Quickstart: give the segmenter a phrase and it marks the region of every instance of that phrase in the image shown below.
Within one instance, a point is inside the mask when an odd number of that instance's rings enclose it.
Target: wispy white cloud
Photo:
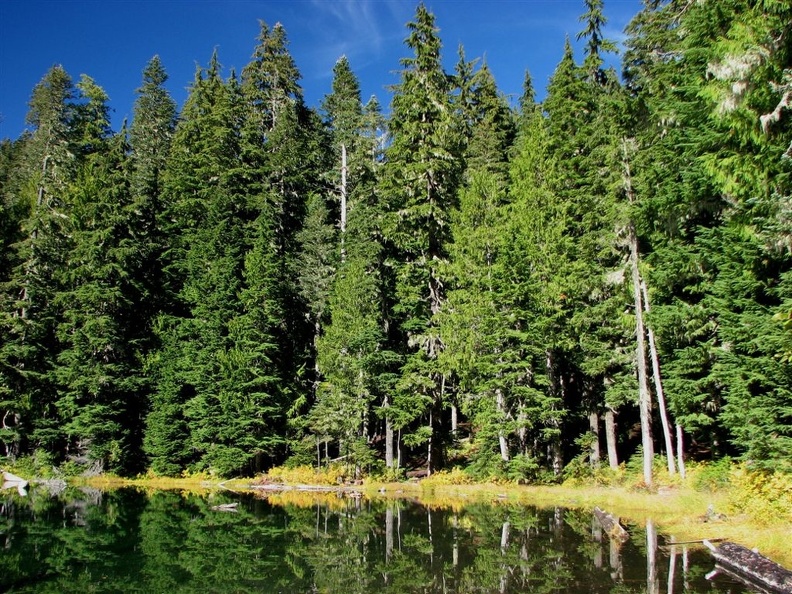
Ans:
[[[333,65],[342,55],[350,60],[353,70],[359,73],[368,67],[382,62],[395,47],[400,47],[402,39],[406,36],[404,25],[412,16],[413,4],[402,0],[312,0],[305,6],[306,12],[301,18],[303,25],[310,30],[314,42],[310,46],[309,70],[304,72],[310,79],[331,79]]]
[[[401,23],[397,20],[404,3],[393,0],[312,0],[313,14],[316,21],[315,26],[323,31],[324,36],[335,40],[337,45],[345,47],[349,52],[363,54],[373,51],[379,53],[385,44],[393,38],[395,29],[401,34]]]

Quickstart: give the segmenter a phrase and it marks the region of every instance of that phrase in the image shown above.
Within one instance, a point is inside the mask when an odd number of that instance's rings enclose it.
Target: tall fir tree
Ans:
[[[20,240],[14,246],[14,268],[4,286],[3,317],[4,338],[0,355],[0,370],[4,390],[13,397],[6,401],[4,414],[12,416],[14,429],[9,435],[11,442],[5,444],[15,452],[35,450],[62,456],[64,444],[55,402],[57,390],[52,372],[59,352],[56,329],[60,319],[55,299],[58,286],[58,271],[63,269],[70,242],[67,223],[69,219],[68,188],[75,175],[80,148],[75,141],[76,105],[78,93],[71,78],[61,66],[53,66],[33,89],[27,121],[34,129],[24,144],[19,162],[17,194],[11,199],[21,211]]]
[[[441,46],[433,15],[421,3],[417,8],[414,21],[407,24],[410,32],[405,44],[413,51],[413,56],[402,60],[401,81],[394,89],[390,122],[391,144],[387,149],[380,188],[390,209],[385,230],[386,238],[395,247],[397,274],[395,314],[405,335],[409,355],[404,366],[392,412],[398,426],[405,427],[417,421],[410,431],[409,441],[415,445],[428,442],[427,467],[431,472],[431,456],[438,441],[432,442],[435,419],[440,414],[445,388],[445,378],[436,361],[443,347],[433,316],[439,312],[445,300],[445,280],[441,276],[442,262],[446,259],[450,237],[449,216],[455,202],[462,169],[462,146],[459,121],[452,102],[451,80],[441,65]]]

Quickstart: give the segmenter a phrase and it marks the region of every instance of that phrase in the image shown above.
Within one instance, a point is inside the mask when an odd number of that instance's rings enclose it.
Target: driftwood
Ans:
[[[610,538],[619,542],[625,542],[629,539],[629,535],[627,532],[621,525],[618,518],[609,513],[602,510],[598,507],[594,507],[594,514]]]
[[[704,544],[707,542],[713,543],[716,542],[722,542],[726,540],[725,538],[713,538],[709,539],[702,539],[683,541],[669,541],[660,547],[666,548],[673,547],[678,545],[697,544]]]
[[[26,489],[28,485],[28,481],[9,472],[3,471],[2,476],[3,480],[2,485],[2,490],[13,488],[17,489],[20,496],[27,496]]]
[[[757,587],[763,591],[779,594],[792,594],[792,571],[786,569],[755,551],[734,543],[726,542],[717,547],[705,539],[704,543],[709,549],[716,562],[716,572],[720,571],[734,577],[752,587]]]
[[[233,503],[215,505],[210,508],[215,511],[220,511],[237,512],[238,502]]]

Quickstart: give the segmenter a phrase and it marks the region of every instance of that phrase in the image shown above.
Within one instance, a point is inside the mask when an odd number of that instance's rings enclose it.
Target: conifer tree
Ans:
[[[164,293],[163,264],[162,257],[167,248],[168,241],[164,235],[164,177],[176,122],[176,105],[164,86],[168,77],[158,56],[154,56],[148,63],[142,73],[142,84],[138,91],[130,132],[130,190],[132,194],[133,232],[139,253],[139,268],[134,275],[146,285],[145,294],[139,304],[140,313],[148,323],[145,328],[150,332],[150,324],[157,311],[168,308],[167,297]]]
[[[262,21],[260,35],[251,61],[242,71],[241,92],[244,108],[241,132],[241,157],[248,177],[245,192],[249,208],[256,214],[254,235],[258,238],[269,237],[271,242],[268,246],[258,245],[259,250],[268,250],[276,276],[269,299],[272,319],[279,320],[273,331],[278,350],[277,364],[284,389],[291,392],[295,402],[302,401],[303,392],[312,384],[312,377],[301,375],[301,369],[312,368],[312,337],[315,329],[299,296],[298,259],[300,248],[298,234],[303,224],[309,195],[323,193],[318,173],[324,169],[321,126],[318,116],[305,106],[299,81],[300,74],[289,52],[285,29],[279,23],[271,28]],[[300,406],[290,407],[296,412]]]
[[[57,405],[70,454],[75,460],[93,464],[95,468],[123,472],[141,471],[140,443],[146,391],[140,372],[140,340],[137,329],[138,280],[133,273],[138,256],[131,235],[128,206],[130,200],[128,180],[126,130],[110,139],[98,137],[92,141],[97,151],[83,166],[70,192],[70,233],[72,241],[67,267],[62,270],[61,288],[56,299],[63,314],[57,331],[62,345],[55,373],[59,386]]]
[[[441,276],[441,266],[446,257],[450,239],[449,216],[455,201],[461,170],[461,142],[458,122],[451,99],[450,79],[442,67],[440,56],[441,43],[436,30],[434,17],[422,3],[416,10],[415,20],[408,24],[410,32],[405,44],[413,51],[413,56],[402,60],[401,80],[394,90],[390,128],[392,143],[387,150],[381,185],[381,190],[390,210],[386,224],[386,236],[396,249],[398,262],[395,312],[407,341],[409,356],[403,369],[395,408],[403,415],[396,424],[404,426],[422,417],[425,424],[413,432],[412,444],[429,443],[428,467],[431,472],[432,435],[434,422],[444,395],[445,379],[437,364],[437,358],[443,347],[432,316],[439,312],[445,299],[445,280]]]
[[[169,261],[170,284],[179,291],[180,302],[174,313],[163,317],[159,323],[163,347],[154,363],[158,387],[148,419],[146,446],[155,471],[169,473],[180,469],[191,456],[198,465],[225,473],[244,467],[254,454],[242,451],[237,443],[238,433],[233,425],[238,385],[227,386],[233,371],[226,363],[235,346],[228,328],[241,312],[239,297],[243,284],[244,257],[250,243],[246,230],[246,205],[241,192],[237,163],[239,159],[239,103],[233,79],[228,85],[221,79],[219,63],[215,54],[208,68],[198,71],[173,142],[167,180],[171,242]],[[175,439],[179,436],[186,441],[180,443]]]
[[[491,465],[493,438],[496,442],[502,464],[509,462],[511,455],[508,439],[516,418],[516,397],[509,370],[512,355],[509,316],[512,312],[505,306],[499,272],[502,235],[506,223],[503,218],[507,196],[507,162],[514,134],[514,124],[511,110],[498,92],[491,73],[485,64],[469,78],[467,107],[470,135],[466,150],[465,182],[459,193],[459,207],[453,211],[451,222],[453,242],[449,248],[449,262],[444,271],[449,286],[447,303],[436,318],[445,349],[440,356],[441,366],[459,380],[463,411],[472,418],[479,445],[480,458],[473,462],[482,474],[498,470],[498,465]],[[452,418],[452,431],[456,430]]]
[[[378,130],[382,125],[375,98],[365,108],[361,102],[359,84],[346,59],[342,58],[335,66],[332,91],[323,102],[334,158],[330,176],[341,206],[337,217],[339,233],[335,251],[338,271],[333,280],[328,303],[329,315],[322,336],[317,343],[317,365],[322,377],[315,405],[310,414],[311,425],[318,439],[332,439],[355,469],[369,465],[373,459],[370,447],[376,420],[374,414],[376,403],[387,403],[388,392],[383,389],[382,378],[393,355],[387,350],[384,313],[386,308],[382,274],[382,247],[378,227],[381,210],[374,188],[378,159]],[[387,467],[393,467],[393,435],[389,433],[390,421],[386,416],[385,458]]]
[[[55,403],[57,390],[52,372],[60,349],[55,330],[60,319],[55,301],[58,285],[58,271],[63,269],[69,244],[67,223],[69,219],[67,190],[77,167],[76,157],[82,152],[75,142],[76,103],[77,93],[71,78],[61,66],[53,66],[33,89],[27,120],[34,130],[23,146],[17,172],[18,178],[17,195],[11,199],[20,208],[21,218],[20,241],[15,245],[13,259],[15,266],[3,288],[3,320],[4,338],[0,353],[0,382],[13,401],[3,407],[15,420],[11,447],[16,451],[27,448],[62,454],[62,435]]]

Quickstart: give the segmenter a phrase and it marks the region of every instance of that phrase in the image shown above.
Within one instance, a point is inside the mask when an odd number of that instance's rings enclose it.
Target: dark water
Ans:
[[[622,547],[613,547],[587,512],[504,505],[474,505],[460,509],[427,508],[408,501],[388,502],[327,496],[316,498],[303,494],[258,498],[252,495],[220,494],[208,498],[174,492],[158,492],[148,495],[131,489],[107,492],[73,490],[54,499],[34,492],[28,498],[0,495],[0,591],[70,593],[109,592],[200,593],[275,592],[382,593],[633,593],[661,594],[746,592],[737,584],[719,577],[710,582],[705,576],[714,566],[707,553],[697,548],[669,547],[650,530],[629,527],[633,538]],[[222,503],[239,503],[235,512],[212,509]]]

